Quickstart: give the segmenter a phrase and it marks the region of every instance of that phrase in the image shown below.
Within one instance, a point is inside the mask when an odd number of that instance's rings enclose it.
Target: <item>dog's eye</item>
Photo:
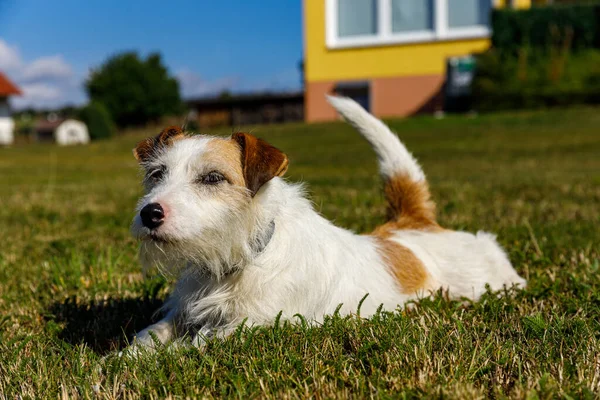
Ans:
[[[147,175],[147,180],[154,183],[161,181],[166,171],[166,167],[164,166],[160,166],[160,167],[150,170]]]
[[[201,182],[205,184],[209,184],[212,185],[217,184],[225,180],[225,177],[220,173],[216,171],[212,171],[201,178]]]

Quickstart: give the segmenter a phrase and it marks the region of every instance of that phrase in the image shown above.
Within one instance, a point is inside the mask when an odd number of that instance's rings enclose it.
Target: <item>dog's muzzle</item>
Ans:
[[[157,228],[164,223],[164,217],[165,219],[164,211],[162,207],[159,203],[152,203],[143,207],[141,211],[140,210],[140,215],[143,225],[149,229],[153,229]]]

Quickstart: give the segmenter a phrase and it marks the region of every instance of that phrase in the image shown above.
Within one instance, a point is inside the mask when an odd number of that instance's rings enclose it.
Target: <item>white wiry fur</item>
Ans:
[[[425,175],[418,163],[406,148],[390,130],[384,123],[367,112],[357,103],[349,98],[328,96],[328,100],[341,115],[354,127],[358,130],[361,134],[371,145],[374,149],[378,157],[379,163],[380,173],[384,178],[390,178],[399,173],[404,173],[412,179],[417,182],[425,180]]]
[[[144,168],[150,172],[161,166],[167,166],[166,175],[161,183],[148,192],[138,203],[138,212],[147,204],[160,203],[168,211],[168,219],[158,232],[168,243],[152,240],[142,240],[140,254],[142,263],[145,268],[156,266],[164,273],[178,274],[190,264],[211,272],[218,277],[248,262],[251,253],[250,242],[246,240],[239,240],[240,237],[248,238],[259,231],[261,227],[254,224],[254,215],[241,207],[240,202],[223,202],[211,194],[212,189],[204,188],[192,182],[197,176],[216,168],[201,161],[209,142],[216,139],[208,136],[196,136],[177,143],[167,151],[163,150],[154,156],[151,161],[144,164]],[[133,220],[132,233],[139,238],[146,238],[150,231],[143,226],[139,212]],[[229,185],[230,198],[245,198],[246,188]]]
[[[143,165],[147,171],[164,166],[167,172],[161,182],[147,187],[147,193],[140,201],[138,210],[147,204],[158,202],[166,209],[165,222],[153,234],[143,226],[139,215],[133,220],[132,233],[142,241],[141,256],[145,264],[157,264],[166,270],[174,271],[180,278],[165,307],[167,317],[137,334],[137,343],[152,345],[151,331],[161,343],[189,335],[199,344],[205,336],[230,334],[243,320],[248,324],[270,324],[281,311],[283,319],[292,319],[299,313],[310,321],[321,321],[324,315],[333,313],[340,304],[342,314],[356,312],[360,301],[367,296],[360,310],[361,316],[371,316],[381,304],[388,311],[439,288],[448,289],[451,296],[478,299],[488,283],[494,290],[504,286],[525,285],[492,235],[481,232],[475,235],[466,232],[399,230],[389,239],[411,250],[425,267],[430,277],[428,285],[415,293],[404,293],[382,254],[375,236],[359,235],[335,226],[315,211],[300,186],[275,177],[262,186],[255,196],[249,196],[245,187],[224,183],[217,187],[205,188],[195,182],[195,177],[216,167],[204,161],[210,141],[223,140],[205,136],[196,136],[177,141]],[[425,179],[421,168],[399,140],[385,125],[349,99],[330,98],[331,103],[374,147],[379,157],[382,175],[388,178],[401,171],[417,182]],[[267,246],[257,252],[252,243],[266,235]]]

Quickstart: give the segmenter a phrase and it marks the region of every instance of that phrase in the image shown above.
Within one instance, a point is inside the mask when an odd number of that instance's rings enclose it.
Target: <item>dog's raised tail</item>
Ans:
[[[415,229],[437,226],[435,215],[435,206],[431,199],[425,175],[419,164],[394,133],[381,121],[369,113],[353,100],[349,98],[328,96],[328,101],[346,121],[359,131],[374,149],[378,157],[380,173],[384,182],[386,198],[389,206],[389,218],[397,224],[398,228]]]

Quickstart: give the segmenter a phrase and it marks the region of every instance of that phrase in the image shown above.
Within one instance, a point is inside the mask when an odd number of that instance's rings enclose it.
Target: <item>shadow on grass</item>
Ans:
[[[50,308],[46,319],[65,326],[59,330],[58,338],[70,344],[75,345],[83,343],[99,354],[103,355],[126,346],[134,333],[143,329],[160,318],[160,314],[156,311],[162,306],[164,299],[153,296],[149,297],[121,299],[109,298],[105,300],[83,303],[75,297],[71,297],[62,302],[53,304]]]

